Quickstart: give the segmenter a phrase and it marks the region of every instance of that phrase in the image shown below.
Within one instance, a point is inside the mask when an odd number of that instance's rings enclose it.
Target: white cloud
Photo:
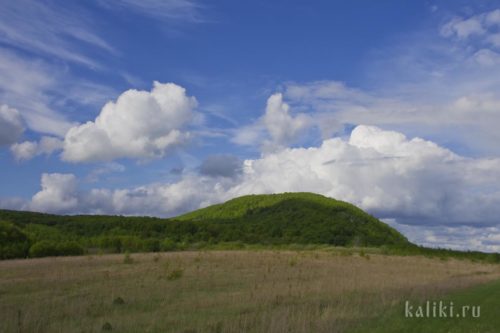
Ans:
[[[82,6],[75,3],[71,4],[68,2],[64,4],[51,1],[39,1],[17,0],[15,1],[2,1],[2,9],[0,13],[0,41],[28,51],[57,58],[95,68],[100,67],[98,63],[81,52],[79,47],[75,46],[75,41],[109,52],[115,53],[114,49],[92,30],[97,22],[92,22]]]
[[[455,18],[443,26],[441,30],[441,34],[446,37],[456,36],[457,38],[462,39],[466,38],[472,35],[481,35],[485,33],[485,31],[479,18],[477,17],[472,17],[468,19]]]
[[[500,54],[494,51],[487,49],[482,49],[473,54],[474,61],[475,60],[479,65],[484,66],[489,66],[487,67],[494,66],[500,64]],[[500,47],[500,34],[499,36],[499,40],[498,41]]]
[[[248,146],[257,145],[263,142],[263,138],[267,135],[266,130],[261,121],[257,121],[253,123],[239,128],[234,131],[233,136],[231,139],[232,142],[239,145],[250,145]]]
[[[450,56],[448,65],[440,66],[445,72],[440,75],[433,75],[436,64],[429,65],[429,71],[422,74],[424,78],[404,78],[402,83],[403,74],[396,80],[378,81],[376,90],[362,90],[349,87],[342,83],[333,81],[319,81],[302,84],[292,83],[285,84],[284,95],[285,100],[298,109],[312,110],[310,124],[320,129],[323,139],[340,134],[346,125],[367,124],[402,131],[412,135],[431,137],[441,144],[454,144],[480,155],[497,155],[500,151],[499,146],[495,143],[500,140],[500,134],[496,124],[500,123],[500,99],[497,92],[500,87],[500,72],[497,65],[500,61],[500,55],[496,52],[485,48],[471,53],[470,58],[458,60]],[[398,60],[393,60],[393,68],[397,67]],[[425,61],[421,58],[414,61]]]
[[[76,79],[65,70],[58,66],[52,65],[38,59],[29,58],[6,50],[0,47],[0,100],[19,111],[24,119],[28,128],[36,132],[63,137],[69,128],[75,125],[59,112],[62,108],[67,112],[72,110],[75,105],[94,106],[102,106],[105,101],[116,94],[114,90],[102,85],[89,82],[85,80]]]
[[[24,131],[24,127],[22,118],[19,111],[6,105],[0,105],[0,146],[9,144],[13,143],[17,141]]]
[[[500,25],[500,8],[489,12],[474,15],[466,19],[459,17],[454,18],[442,26],[440,32],[443,37],[455,37],[459,40],[465,41],[466,40],[475,38],[486,42],[495,47],[500,47],[500,35],[495,27]]]
[[[336,138],[326,140],[318,147],[285,149],[274,153],[269,153],[258,159],[244,161],[242,170],[238,177],[215,177],[190,173],[183,174],[179,182],[167,184],[152,184],[130,189],[98,189],[82,192],[76,188],[74,175],[46,175],[42,176],[42,191],[34,196],[30,208],[45,211],[80,213],[97,213],[170,216],[246,194],[310,191],[352,203],[374,214],[380,218],[395,219],[396,223],[423,228],[443,227],[456,229],[466,226],[475,230],[500,226],[500,159],[465,158],[433,143],[419,138],[409,139],[400,133],[369,126],[357,126],[348,139]]]
[[[67,115],[77,105],[99,104],[114,94],[113,89],[73,77],[69,65],[77,64],[94,69],[102,68],[95,54],[111,54],[116,56],[117,51],[95,32],[99,26],[99,22],[94,21],[84,4],[75,2],[58,3],[52,0],[42,1],[19,0],[17,1],[1,1],[0,22],[0,43],[5,47],[0,47],[0,100],[19,110],[26,122],[27,127],[33,131],[62,137],[72,125],[58,110],[64,110]],[[93,56],[87,55],[90,49]]]
[[[16,160],[29,160],[39,155],[50,155],[55,152],[63,148],[63,141],[58,138],[53,137],[43,136],[39,142],[31,141],[26,141],[21,143],[17,143],[13,144],[10,148]]]
[[[491,45],[495,47],[500,48],[500,33],[496,33],[489,35],[487,38],[487,40]]]
[[[108,161],[118,158],[130,158],[147,159],[164,156],[168,150],[185,142],[190,134],[181,130],[195,118],[193,110],[197,105],[196,98],[186,96],[185,89],[172,83],[163,84],[155,81],[151,92],[133,90],[129,90],[120,95],[116,102],[108,102],[102,109],[95,121],[72,127],[67,133],[64,140],[63,160],[74,162],[101,161]]]
[[[77,209],[79,204],[77,189],[77,180],[75,176],[71,174],[62,174],[56,173],[50,174],[42,173],[41,184],[42,190],[34,195],[27,208],[36,211],[44,211],[58,213],[62,213]]]
[[[235,143],[245,145],[252,145],[261,144],[264,151],[273,151],[281,149],[294,143],[299,139],[312,124],[311,117],[305,114],[301,113],[294,115],[290,114],[290,107],[287,103],[283,102],[283,96],[280,92],[268,97],[265,114],[253,124],[245,126],[236,130],[235,134],[232,140]]]
[[[500,26],[500,9],[496,9],[496,10],[491,11],[486,14],[486,18],[485,20],[487,25],[496,25]]]
[[[283,97],[281,93],[277,93],[268,98],[266,112],[262,120],[271,138],[270,144],[274,145],[285,146],[295,141],[300,134],[310,126],[310,118],[304,114],[297,114],[295,117],[289,114],[289,105],[283,102]]]
[[[393,219],[385,219],[384,221],[404,234],[410,241],[421,245],[430,247],[449,248],[461,250],[477,250],[489,252],[500,252],[500,228],[497,226],[491,227],[477,228],[466,226],[432,226],[428,225],[424,226],[399,224]]]
[[[92,170],[86,178],[87,182],[96,182],[100,180],[102,176],[113,173],[122,172],[126,171],[126,167],[123,165],[115,162],[111,162],[109,163],[105,163],[104,165]]]
[[[182,21],[196,23],[204,22],[201,12],[202,7],[198,1],[188,0],[118,0],[111,3],[104,1],[99,1],[103,6],[115,9],[123,8],[137,12],[141,14],[161,20],[164,22],[172,22]]]
[[[36,211],[73,214],[81,213],[96,214],[114,214],[160,216],[170,216],[179,214],[187,211],[218,202],[224,195],[224,189],[228,187],[233,181],[225,177],[217,180],[212,177],[197,176],[192,174],[186,175],[177,183],[167,184],[151,184],[128,189],[120,189],[112,190],[95,188],[87,191],[82,191],[78,189],[76,177],[72,174],[59,174],[43,174],[41,182],[42,190],[34,195],[31,202],[25,203],[22,208]],[[10,208],[7,204],[8,200],[3,199],[3,207]]]

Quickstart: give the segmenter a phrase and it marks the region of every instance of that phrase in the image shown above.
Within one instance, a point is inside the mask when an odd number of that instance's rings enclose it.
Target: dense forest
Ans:
[[[84,215],[66,216],[27,212],[0,210],[0,259],[68,255],[78,255],[86,253],[107,253],[171,251],[229,244],[242,246],[246,244],[259,244],[265,246],[272,246],[292,244],[325,244],[335,246],[360,247],[382,247],[384,251],[402,254],[418,253],[461,256],[498,261],[498,256],[484,254],[477,252],[463,252],[422,248],[412,244],[399,232],[358,208],[350,204],[310,193],[286,193],[270,195],[253,195],[236,198],[225,203],[204,208],[175,218],[167,219],[148,217],[135,217]]]

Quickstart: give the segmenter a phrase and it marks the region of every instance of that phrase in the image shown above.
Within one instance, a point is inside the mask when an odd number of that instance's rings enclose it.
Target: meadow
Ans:
[[[448,297],[462,299],[479,302],[484,299],[485,328],[495,325],[498,316],[491,316],[491,308],[498,308],[498,298],[491,291],[499,292],[500,265],[490,263],[450,258],[387,255],[367,249],[352,249],[330,247],[316,250],[215,250],[122,254],[112,254],[8,260],[0,261],[0,332],[278,332],[368,332],[393,327],[400,329],[406,325],[417,327],[416,323],[403,318],[403,300],[418,301]],[[442,326],[447,329],[463,325],[460,319]],[[473,296],[463,296],[468,290]]]

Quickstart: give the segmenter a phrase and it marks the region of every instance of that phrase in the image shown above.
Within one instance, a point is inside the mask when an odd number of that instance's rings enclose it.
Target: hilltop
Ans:
[[[176,218],[182,221],[201,221],[237,225],[244,231],[270,241],[290,243],[302,243],[325,244],[340,246],[372,246],[409,244],[407,239],[394,229],[351,204],[311,193],[281,193],[283,194],[253,195],[243,196],[228,201],[222,204],[215,205],[194,211]]]

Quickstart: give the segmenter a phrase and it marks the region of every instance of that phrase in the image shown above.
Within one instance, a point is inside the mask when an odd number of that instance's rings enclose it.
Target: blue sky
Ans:
[[[293,191],[311,191],[352,202],[390,223],[420,244],[500,251],[500,148],[499,144],[500,100],[500,1],[485,1],[474,4],[464,1],[251,1],[144,0],[34,1],[0,1],[0,184],[0,207],[62,213],[94,213],[169,216],[245,194]]]

